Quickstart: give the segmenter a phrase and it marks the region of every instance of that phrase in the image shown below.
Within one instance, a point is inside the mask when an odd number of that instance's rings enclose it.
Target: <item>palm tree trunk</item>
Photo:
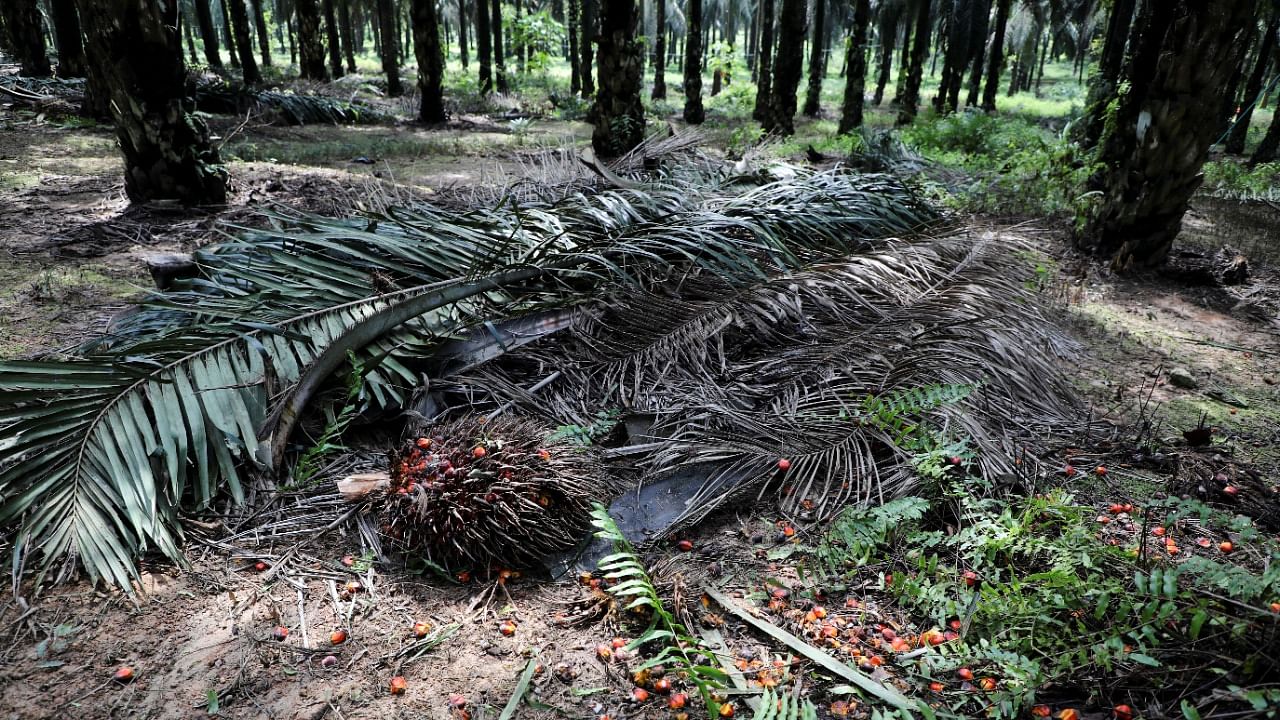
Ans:
[[[994,112],[996,108],[996,102],[999,89],[999,81],[1004,62],[1004,50],[1006,29],[1011,9],[1012,0],[996,0],[996,14],[995,27],[991,42],[991,49],[988,57],[986,78],[983,90],[982,109],[988,112]],[[1116,0],[1121,3],[1127,0]]]
[[[1230,154],[1240,155],[1244,153],[1248,131],[1255,104],[1259,101],[1266,72],[1271,62],[1274,50],[1277,22],[1280,18],[1280,13],[1274,13],[1264,32],[1253,69],[1246,83],[1242,100],[1243,109],[1239,117],[1233,125],[1225,146],[1225,151]]]
[[[85,77],[85,60],[79,16],[73,0],[51,0],[51,17],[55,30],[58,53],[58,74],[59,78]]]
[[[870,22],[870,0],[855,0],[854,16],[846,63],[846,81],[841,118],[838,130],[838,134],[848,134],[863,124],[863,111],[866,81],[866,51],[867,33]]]
[[[582,87],[582,97],[589,97],[595,93],[595,85],[592,71],[594,50],[592,44],[596,37],[596,0],[580,0],[581,20],[581,31],[579,39],[580,47],[580,64],[579,71]]]
[[[492,62],[492,37],[490,27],[488,0],[476,0],[476,41],[479,66],[478,76],[481,93],[486,94],[491,93],[493,89]]]
[[[683,117],[686,122],[693,124],[701,124],[705,119],[705,109],[701,97],[702,79],[702,0],[686,0],[686,27],[684,73],[684,83],[685,101]]]
[[[322,37],[322,23],[320,10],[316,0],[296,0],[295,9],[297,28],[300,74],[301,78],[322,81],[327,79],[325,52]],[[398,94],[398,77],[397,79],[397,93],[392,93],[390,80],[388,94]]]
[[[972,19],[975,9],[973,0],[952,0],[948,29],[947,46],[944,57],[942,77],[938,93],[934,102],[935,110],[941,114],[953,113],[958,107],[960,89],[963,83],[964,71],[968,66],[971,56],[970,43],[972,27]]]
[[[263,5],[264,0],[253,0],[254,20],[262,63],[262,67],[272,67],[270,48],[270,39],[265,17]]]
[[[509,89],[509,83],[505,68],[505,58],[501,4],[501,0],[492,0],[491,30],[493,37],[493,51],[496,80],[496,88],[499,93],[507,93]]]
[[[8,41],[7,45],[20,65],[20,75],[32,77],[49,77],[52,73],[52,67],[48,57],[41,17],[36,0],[5,0],[0,5],[0,12],[3,16],[3,25]]]
[[[334,80],[343,76],[343,61],[341,47],[340,30],[337,19],[335,0],[323,0],[322,4],[327,40],[330,75]]]
[[[814,9],[814,23],[809,64],[809,79],[803,112],[805,116],[816,117],[820,110],[822,84],[824,77],[825,0],[815,0]]]
[[[232,20],[236,43],[236,48],[243,74],[244,82],[250,85],[261,83],[262,79],[258,66],[253,54],[248,13],[244,4],[246,0],[223,0],[228,5]]]
[[[579,33],[581,25],[580,21],[579,0],[567,0],[568,4],[567,11],[568,53],[571,72],[571,94],[578,95],[582,89],[582,82],[580,68],[580,61],[581,53],[579,45]]]
[[[396,3],[392,0],[377,0],[377,9],[380,45],[380,53],[382,68],[387,78],[388,96],[397,97],[403,94],[403,88],[400,77],[399,46],[396,24]],[[301,0],[306,1],[314,2],[314,0]]]
[[[443,97],[444,56],[440,43],[439,19],[437,14],[435,0],[412,0],[412,27],[414,35],[414,46],[418,69],[418,83],[421,96],[419,119],[426,123],[440,123],[447,120]]]
[[[228,51],[230,68],[239,69],[241,65],[233,33],[233,26],[229,9],[228,4],[231,0],[219,0],[222,21],[223,39]]]
[[[194,0],[195,13],[203,45],[203,50],[206,61],[211,68],[219,69],[223,67],[219,52],[219,43],[208,0]]]
[[[971,29],[972,47],[971,54],[969,87],[966,105],[971,108],[978,106],[980,98],[982,76],[991,8],[991,0],[978,0],[976,6]]]
[[[888,6],[881,5],[880,32],[881,48],[877,84],[873,99],[873,104],[878,106],[882,103],[886,87],[890,77],[894,52],[902,10],[902,5],[895,3]]]
[[[916,116],[925,59],[929,49],[931,31],[930,20],[931,0],[920,0],[917,12],[915,32],[911,47],[911,61],[904,88],[896,124],[900,126],[912,123]]]
[[[1249,160],[1249,166],[1255,166],[1261,163],[1267,163],[1275,161],[1280,150],[1280,112],[1276,112],[1264,137]]]
[[[1103,131],[1106,119],[1107,106],[1114,95],[1124,64],[1125,49],[1133,20],[1136,0],[1115,0],[1109,19],[1102,53],[1091,85],[1086,106],[1088,110],[1081,134],[1081,144],[1087,149],[1095,146]]]
[[[803,73],[803,55],[806,24],[806,9],[804,0],[783,0],[779,17],[778,46],[773,68],[772,97],[763,126],[766,131],[785,136],[794,135],[794,117],[796,112],[798,84]]]
[[[761,0],[759,8],[761,27],[761,37],[759,49],[759,64],[757,90],[753,115],[753,119],[763,123],[767,116],[772,96],[774,36],[774,0]]]
[[[345,56],[347,73],[354,74],[357,70],[355,59],[355,39],[352,24],[350,4],[351,0],[338,0],[339,21],[342,46]]]
[[[1116,270],[1157,265],[1165,261],[1193,193],[1202,184],[1201,170],[1214,137],[1216,117],[1231,70],[1238,64],[1246,36],[1253,24],[1255,3],[1250,0],[1176,0],[1145,5],[1136,25],[1126,73],[1128,91],[1118,99],[1114,122],[1108,121],[1099,145],[1098,161],[1102,169],[1092,186],[1101,193],[1101,203],[1076,241],[1081,247],[1099,256],[1110,257]]]
[[[87,36],[87,66],[93,84],[107,97],[125,161],[125,190],[134,203],[173,198],[189,205],[225,203],[227,175],[203,119],[188,112],[186,80],[179,29],[178,0],[160,0],[140,4],[134,0],[80,0],[78,6]]]
[[[187,46],[190,61],[193,65],[198,63],[199,61],[191,28],[193,22],[190,16],[189,9],[183,7],[180,11],[180,19],[183,35]],[[59,75],[62,76],[62,51],[59,47]]]
[[[465,0],[458,0],[459,38],[459,47],[461,64],[464,70],[469,69],[468,27],[467,24],[467,15],[465,5]]]
[[[632,150],[642,142],[644,134],[644,113],[641,99],[643,50],[638,38],[639,8],[636,0],[611,0],[603,5],[599,44],[599,80],[594,113],[593,149],[601,157],[618,157]]]
[[[657,100],[666,98],[665,69],[666,65],[666,27],[667,23],[666,10],[666,0],[656,0],[656,17],[654,55],[654,83],[650,99]]]

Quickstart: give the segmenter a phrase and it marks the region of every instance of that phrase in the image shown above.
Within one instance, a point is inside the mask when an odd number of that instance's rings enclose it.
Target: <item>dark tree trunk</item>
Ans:
[[[639,8],[636,0],[610,0],[602,6],[598,61],[599,69],[598,86],[594,113],[593,147],[599,157],[618,157],[632,150],[642,142],[644,133],[644,113],[641,99],[643,50],[638,38]]]
[[[838,130],[839,134],[848,134],[863,124],[863,111],[866,81],[866,50],[868,26],[870,22],[870,0],[855,0],[853,23],[846,61],[846,79],[841,118]]]
[[[1081,144],[1086,148],[1093,148],[1101,136],[1104,128],[1108,106],[1115,94],[1123,68],[1127,41],[1133,20],[1136,0],[1115,0],[1108,22],[1106,36],[1096,72],[1091,82],[1087,103],[1088,110],[1081,134]]]
[[[887,7],[882,7],[879,26],[881,46],[877,84],[872,103],[878,107],[883,101],[886,86],[890,78],[899,22],[901,18],[902,6],[896,3]]]
[[[52,73],[52,68],[48,57],[41,17],[36,0],[4,0],[0,5],[0,13],[3,13],[5,30],[9,47],[20,66],[20,75],[34,77],[49,77]]]
[[[380,44],[380,55],[382,68],[387,78],[388,96],[397,97],[403,94],[403,88],[400,76],[399,47],[396,24],[396,5],[395,0],[377,0],[378,32]]]
[[[1251,157],[1249,161],[1250,167],[1262,163],[1275,162],[1280,151],[1280,112],[1276,112],[1266,133]]]
[[[816,117],[820,111],[822,84],[825,73],[824,51],[825,27],[825,0],[815,0],[814,8],[813,37],[809,62],[809,79],[803,113],[809,117]]]
[[[1246,83],[1242,100],[1242,110],[1228,137],[1225,147],[1226,153],[1239,155],[1244,153],[1247,136],[1255,104],[1259,101],[1266,72],[1271,61],[1274,50],[1277,27],[1277,20],[1280,20],[1280,13],[1273,13],[1263,35],[1253,69]]]
[[[991,42],[991,48],[987,61],[987,70],[982,101],[982,109],[988,112],[994,112],[996,108],[996,102],[999,89],[999,81],[1004,62],[1004,50],[1006,29],[1011,9],[1012,0],[996,0],[996,13],[995,26]]]
[[[439,21],[434,0],[412,0],[412,23],[415,53],[418,69],[418,84],[421,96],[419,119],[426,123],[440,123],[447,120],[443,97],[444,56],[440,41]]]
[[[803,72],[803,54],[806,25],[805,0],[783,0],[778,22],[778,46],[774,61],[771,100],[763,126],[766,131],[784,136],[794,135],[794,117],[796,112],[798,85]]]
[[[981,92],[981,84],[986,41],[988,33],[991,8],[991,0],[976,0],[976,6],[971,29],[972,44],[970,63],[970,76],[968,93],[966,104],[970,108],[978,106]]]
[[[189,205],[225,203],[227,175],[202,119],[188,112],[186,80],[178,24],[178,0],[158,0],[142,3],[132,0],[80,0],[78,5],[87,37],[88,68],[92,81],[108,98],[125,164],[125,190],[134,203],[173,198]]]
[[[222,0],[228,4],[233,24],[237,51],[245,83],[251,85],[261,83],[262,78],[253,54],[250,26],[250,20],[245,5],[245,0]]]
[[[338,0],[339,23],[342,46],[345,58],[347,73],[354,74],[357,70],[355,59],[355,39],[352,24],[350,4],[351,0]]]
[[[527,49],[524,42],[515,32],[515,28],[519,27],[522,17],[522,3],[518,0],[514,0],[515,18],[515,22],[512,31],[512,42],[516,47],[514,48],[517,60],[517,73],[522,74],[526,73],[527,69],[527,57],[526,53]]]
[[[188,10],[184,9],[180,12],[180,18],[184,38],[187,45],[190,61],[193,65],[199,62],[191,27],[193,23]],[[62,76],[62,66],[61,49],[59,49],[59,75]]]
[[[194,0],[195,13],[203,45],[204,55],[208,64],[211,68],[223,68],[219,52],[219,44],[208,0]]]
[[[230,67],[234,69],[239,69],[241,65],[236,44],[233,35],[233,26],[228,4],[231,0],[219,0],[222,22],[223,36],[223,40],[228,50]]]
[[[683,116],[685,121],[692,124],[701,124],[705,119],[705,110],[701,96],[702,80],[701,70],[702,64],[702,0],[686,0],[686,28],[684,70],[683,74],[685,98]]]
[[[288,18],[284,24],[286,29],[286,34],[288,41],[288,49],[291,65],[297,64],[298,53],[297,48],[297,41],[295,29],[296,24],[293,18]]]
[[[772,95],[774,36],[774,0],[761,0],[759,10],[761,17],[761,33],[757,90],[753,115],[753,119],[763,123],[767,117]]]
[[[656,0],[656,19],[654,57],[654,83],[651,96],[653,100],[665,99],[666,95],[665,70],[666,66],[666,0]]]
[[[79,16],[73,0],[52,0],[51,4],[53,25],[55,29],[58,51],[58,76],[64,78],[85,76],[85,60]]]
[[[296,0],[295,9],[297,24],[300,76],[304,79],[323,81],[328,79],[327,75],[321,13],[316,0]],[[396,81],[396,91],[392,92],[390,78],[389,81],[389,94],[398,94],[398,75]]]
[[[975,0],[953,0],[948,25],[947,45],[944,57],[942,76],[938,93],[934,100],[935,110],[942,115],[954,112],[958,106],[959,92],[963,82],[964,71],[968,66],[971,55],[970,46],[972,18],[975,11]]]
[[[476,40],[479,68],[479,79],[481,94],[491,93],[493,89],[492,62],[492,37],[490,28],[488,0],[476,0]]]
[[[579,33],[581,26],[579,8],[579,0],[568,0],[567,16],[568,50],[571,73],[571,93],[578,95],[582,90],[582,82],[580,69],[581,55]]]
[[[1139,18],[1125,76],[1130,88],[1119,100],[1114,122],[1108,122],[1099,144],[1098,161],[1103,169],[1092,184],[1103,200],[1077,240],[1081,247],[1099,256],[1112,258],[1113,268],[1119,270],[1163,264],[1177,234],[1190,199],[1202,181],[1201,170],[1214,137],[1216,117],[1231,69],[1239,62],[1246,34],[1253,23],[1254,3],[1250,0],[1176,0],[1146,4]]]
[[[579,39],[581,53],[579,70],[582,86],[582,97],[588,97],[595,93],[595,85],[592,71],[594,49],[592,44],[596,36],[596,0],[580,0],[581,20],[581,31]]]
[[[494,68],[497,92],[506,94],[509,90],[509,83],[505,68],[505,58],[501,4],[501,0],[492,0],[491,30],[493,38],[493,46]]]
[[[458,0],[459,38],[459,46],[461,63],[464,70],[469,69],[468,27],[467,24],[467,16],[465,4],[467,0]]]
[[[343,76],[343,61],[341,49],[340,28],[337,21],[337,15],[335,5],[336,0],[323,0],[322,5],[327,38],[330,75],[334,80]]]
[[[930,21],[931,0],[921,0],[917,11],[915,32],[911,47],[911,61],[904,88],[896,124],[900,126],[912,123],[916,116],[925,59],[929,51],[931,30]]]
[[[254,20],[262,63],[262,67],[271,67],[270,39],[265,17],[263,5],[264,0],[253,0]]]

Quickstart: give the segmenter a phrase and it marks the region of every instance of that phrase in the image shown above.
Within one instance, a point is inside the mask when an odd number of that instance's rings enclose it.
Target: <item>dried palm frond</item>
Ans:
[[[148,299],[137,312],[74,358],[0,364],[0,524],[15,532],[20,559],[37,554],[44,569],[61,560],[79,561],[92,576],[128,587],[136,554],[155,550],[179,560],[180,511],[205,511],[222,497],[238,503],[246,494],[245,468],[267,474],[283,460],[291,432],[316,392],[356,354],[367,372],[360,400],[369,408],[399,408],[438,344],[483,324],[549,308],[581,305],[619,283],[643,287],[650,278],[700,274],[737,285],[878,245],[936,222],[937,215],[892,178],[834,173],[811,174],[743,190],[690,184],[579,194],[554,203],[509,204],[460,214],[422,205],[355,220],[276,214],[270,229],[234,229],[235,239],[197,254],[201,277]]]
[[[196,108],[203,112],[218,114],[242,114],[252,109],[268,117],[277,117],[287,125],[326,124],[375,124],[393,122],[395,117],[370,105],[354,101],[346,101],[322,95],[255,89],[232,83],[223,78],[203,77],[196,80],[194,94]]]

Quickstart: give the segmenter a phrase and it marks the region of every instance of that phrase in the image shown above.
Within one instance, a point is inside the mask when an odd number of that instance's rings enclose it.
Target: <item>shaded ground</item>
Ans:
[[[407,572],[394,564],[366,565],[375,552],[355,523],[331,524],[347,510],[323,492],[286,496],[248,533],[230,525],[192,529],[189,569],[149,566],[138,602],[76,583],[46,591],[34,606],[10,596],[0,610],[5,649],[0,651],[0,717],[191,717],[278,718],[447,717],[450,693],[464,694],[475,716],[495,717],[531,657],[544,667],[534,680],[543,709],[525,708],[520,718],[672,717],[659,701],[636,706],[627,701],[631,685],[620,664],[599,662],[595,647],[629,631],[591,589],[570,580],[521,579],[506,587],[483,577],[464,584]],[[580,126],[546,123],[524,136],[497,127],[436,133],[410,128],[259,128],[228,143],[236,185],[232,204],[215,212],[127,208],[108,131],[31,124],[0,137],[0,357],[24,357],[99,332],[111,313],[148,284],[140,259],[150,253],[191,249],[216,239],[215,222],[254,222],[253,209],[266,205],[334,212],[377,202],[379,172],[425,194],[481,182],[518,165],[511,153],[583,134]],[[1251,284],[1228,291],[1112,278],[1077,260],[1048,234],[1058,260],[1043,278],[1087,348],[1072,374],[1103,415],[1128,422],[1140,413],[1163,421],[1154,434],[1175,441],[1203,415],[1219,432],[1217,452],[1256,464],[1274,479],[1280,418],[1280,339],[1267,316],[1235,309],[1244,301],[1275,295],[1276,278],[1267,267],[1256,267]],[[683,594],[693,625],[717,625],[688,593],[710,576],[730,590],[748,591],[762,568],[787,582],[799,582],[782,553],[770,556],[778,518],[768,508],[707,523],[692,538],[694,552],[656,551],[661,578]],[[1109,494],[1160,492],[1161,476],[1120,462],[1109,477]],[[772,657],[760,638],[732,622],[723,629],[737,656]],[[417,621],[430,621],[441,643],[432,650],[415,644],[409,628]],[[1206,205],[1193,217],[1192,232],[1215,234],[1215,211]],[[849,597],[874,609],[877,594],[871,583],[846,589]],[[137,669],[137,682],[119,687],[107,678],[122,663]],[[1167,377],[1172,368],[1185,368],[1197,387],[1173,387]],[[389,696],[386,680],[399,672],[410,685],[403,697]],[[331,649],[327,637],[339,626],[350,631],[349,641]],[[519,623],[511,638],[498,631],[506,617]],[[344,583],[358,579],[364,589],[344,598]],[[285,643],[270,637],[278,624],[291,628]],[[360,559],[353,569],[338,561],[346,554]],[[337,664],[323,668],[321,659],[332,652]]]

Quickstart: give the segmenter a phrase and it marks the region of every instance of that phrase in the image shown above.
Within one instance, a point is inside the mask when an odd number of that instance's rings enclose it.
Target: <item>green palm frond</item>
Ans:
[[[73,359],[0,364],[0,524],[15,529],[23,556],[39,556],[41,568],[66,559],[79,562],[94,577],[128,587],[137,553],[155,551],[178,560],[181,538],[180,512],[206,510],[223,497],[241,503],[248,487],[247,468],[266,477],[283,456],[292,429],[313,395],[355,351],[367,371],[361,401],[368,407],[399,408],[438,345],[483,323],[586,302],[619,283],[642,287],[653,278],[701,274],[735,286],[876,245],[935,223],[938,217],[895,180],[820,172],[743,190],[709,185],[678,185],[577,195],[556,203],[511,204],[459,214],[425,206],[357,220],[275,214],[268,229],[235,228],[232,240],[197,254],[200,276],[172,292],[158,293]]]

